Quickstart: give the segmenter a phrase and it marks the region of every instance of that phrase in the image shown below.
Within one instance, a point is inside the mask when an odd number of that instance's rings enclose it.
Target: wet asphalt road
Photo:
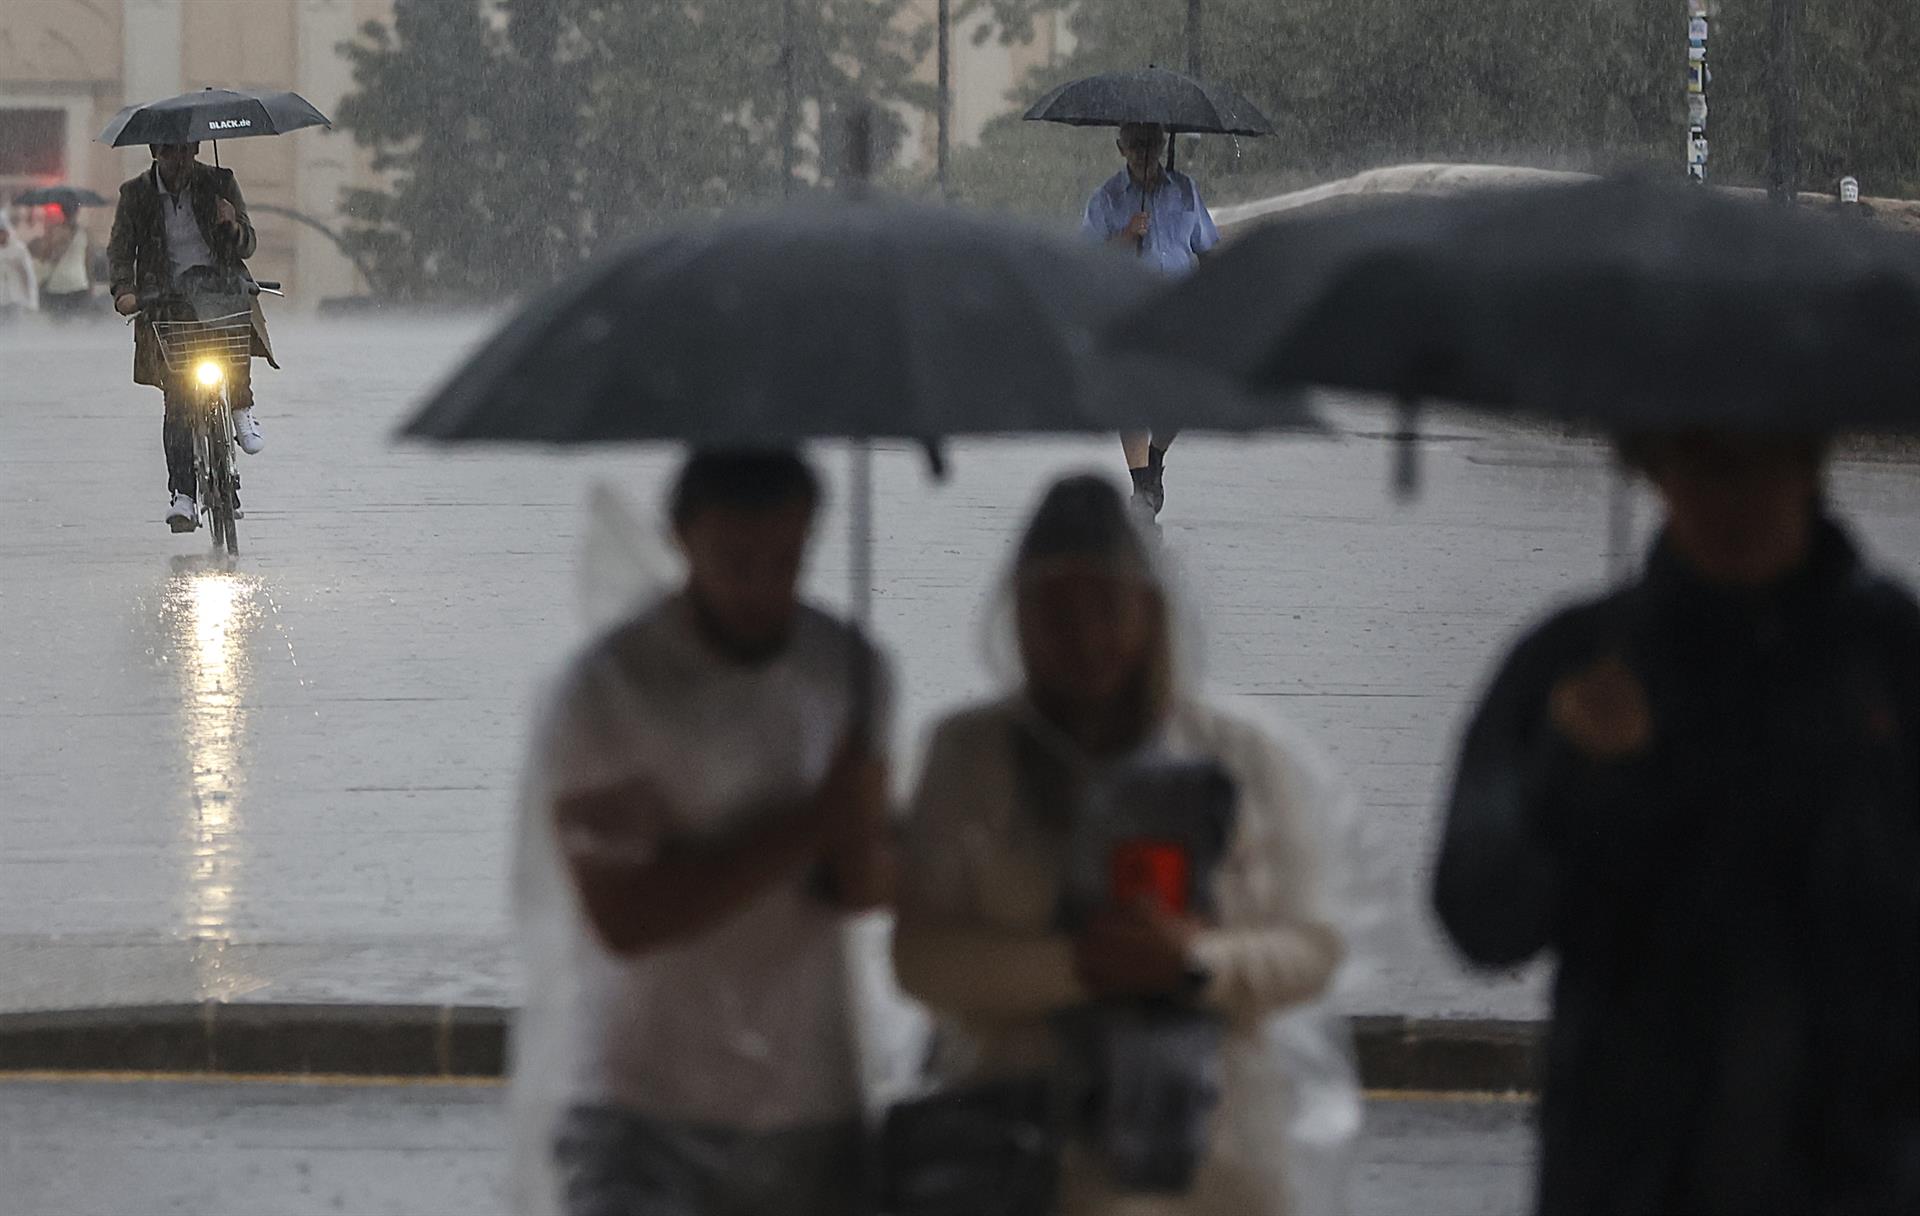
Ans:
[[[455,454],[397,447],[389,436],[411,401],[483,331],[473,320],[279,324],[283,371],[257,374],[268,453],[244,463],[243,557],[229,566],[165,529],[158,394],[128,384],[127,334],[118,326],[0,334],[0,614],[0,1009],[188,1000],[507,1001],[513,998],[505,881],[515,785],[536,690],[586,626],[582,604],[635,581],[613,560],[580,577],[587,489],[606,479],[651,505],[671,458],[657,451]],[[1596,444],[1451,419],[1435,420],[1418,501],[1398,506],[1388,492],[1392,450],[1379,412],[1351,407],[1332,440],[1182,441],[1169,461],[1165,540],[1197,629],[1194,649],[1209,683],[1297,720],[1318,736],[1359,788],[1394,929],[1344,999],[1357,1011],[1525,1017],[1539,1012],[1538,976],[1479,978],[1460,971],[1432,931],[1420,899],[1449,752],[1468,701],[1513,633],[1551,603],[1600,585],[1606,556],[1606,453]],[[1115,468],[1117,444],[1091,441],[962,444],[948,485],[931,484],[914,452],[884,451],[878,463],[876,624],[901,663],[909,737],[935,708],[993,687],[985,609],[1022,513],[1051,473],[1092,464]],[[1920,474],[1907,465],[1865,462],[1841,468],[1837,492],[1874,550],[1911,578],[1920,569]],[[823,598],[843,600],[846,559],[838,516],[828,518],[813,576]]]

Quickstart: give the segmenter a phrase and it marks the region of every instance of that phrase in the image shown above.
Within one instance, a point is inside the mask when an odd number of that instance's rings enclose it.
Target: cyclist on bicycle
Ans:
[[[122,185],[109,245],[111,288],[118,313],[132,315],[154,300],[202,291],[233,293],[251,281],[243,261],[256,250],[256,235],[233,172],[197,161],[198,144],[149,145],[154,166]],[[167,368],[151,325],[135,326],[134,382],[161,388],[167,401],[163,431],[170,495],[167,521],[177,532],[197,527],[191,424],[183,394],[167,392]],[[234,367],[229,384],[235,439],[242,451],[256,455],[262,448],[261,430],[254,416],[249,366]],[[274,361],[258,299],[252,302],[252,356]]]

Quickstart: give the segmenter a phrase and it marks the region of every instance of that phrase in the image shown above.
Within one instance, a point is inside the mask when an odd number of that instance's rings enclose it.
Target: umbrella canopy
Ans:
[[[140,105],[127,106],[117,113],[97,138],[115,147],[151,144],[173,144],[282,134],[308,127],[331,125],[330,120],[297,93],[246,91],[210,88]]]
[[[652,238],[540,297],[509,322],[421,409],[404,433],[425,439],[573,442],[680,440],[709,444],[770,444],[826,437],[935,439],[946,435],[1021,432],[1080,433],[1171,426],[1234,431],[1313,427],[1297,401],[1250,402],[1228,385],[1209,393],[1207,374],[1124,353],[1095,359],[1097,328],[1148,295],[1155,281],[1132,258],[957,210],[887,202],[839,202],[737,217]]]
[[[92,190],[70,185],[57,185],[29,189],[14,197],[13,204],[21,206],[39,206],[56,205],[71,210],[85,207],[106,205],[109,200]]]
[[[1024,119],[1078,126],[1117,126],[1127,123],[1153,123],[1177,133],[1265,136],[1273,133],[1272,123],[1250,102],[1226,86],[1201,82],[1183,74],[1155,67],[1137,70],[1106,73],[1066,83],[1047,93],[1026,112]]]
[[[1273,226],[1250,236],[1108,332],[1119,349],[1159,351],[1262,387],[1308,383],[1459,401],[1626,430],[1713,428],[1771,431],[1920,430],[1920,242],[1865,224],[1644,180],[1616,180],[1459,198],[1382,200],[1359,211]]]

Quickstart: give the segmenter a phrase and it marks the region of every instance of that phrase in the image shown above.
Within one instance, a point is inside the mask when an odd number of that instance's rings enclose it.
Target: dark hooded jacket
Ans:
[[[133,294],[144,299],[166,292],[171,287],[165,215],[155,165],[122,185],[108,246],[112,297]],[[236,180],[231,170],[195,163],[182,189],[187,192],[200,230],[221,271],[249,278],[244,259],[255,253],[257,238]],[[158,386],[164,384],[165,366],[150,326],[135,325],[134,383]],[[253,354],[276,366],[258,296],[253,299]],[[237,235],[217,222],[217,202],[222,198],[232,205],[240,224]]]
[[[1558,959],[1544,1082],[1539,1210],[1549,1216],[1666,1213],[1812,1216],[1920,1212],[1920,612],[1908,592],[1867,570],[1838,526],[1823,522],[1809,565],[1774,590],[1743,595],[1705,586],[1662,544],[1640,580],[1606,599],[1561,613],[1520,644],[1497,677],[1466,737],[1436,873],[1436,908],[1456,944],[1480,964],[1511,967],[1547,949]],[[1602,660],[1622,662],[1645,691],[1645,741],[1632,755],[1599,761],[1552,723],[1548,705],[1556,686]]]

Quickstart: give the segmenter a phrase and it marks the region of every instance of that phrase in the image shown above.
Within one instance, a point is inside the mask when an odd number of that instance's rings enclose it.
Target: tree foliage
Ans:
[[[1201,53],[1206,75],[1239,88],[1275,121],[1278,137],[1258,141],[1197,140],[1190,155],[1222,195],[1413,160],[1469,160],[1591,170],[1639,162],[1683,172],[1685,150],[1686,3],[1675,0],[1205,0]],[[1850,172],[1875,193],[1920,191],[1920,5],[1910,0],[1806,0],[1800,52],[1803,187],[1823,189]],[[1035,18],[1065,12],[1078,43],[1072,55],[1017,90],[1026,99],[1061,79],[1151,62],[1183,65],[1185,0],[974,0],[999,36],[1016,41],[1030,36]],[[1756,185],[1763,179],[1767,147],[1767,19],[1770,0],[1718,0],[1714,29],[1711,133],[1716,181]],[[978,150],[961,158],[958,174],[965,197],[1020,202],[1010,184],[1032,173],[1038,206],[1058,205],[1052,172],[1067,140],[1076,159],[1114,166],[1110,142],[1011,122],[995,124]]]
[[[383,293],[419,297],[500,295],[544,283],[667,216],[782,195],[781,116],[784,98],[782,0],[727,0],[702,6],[667,0],[397,0],[391,23],[370,23],[344,49],[358,88],[342,105],[340,119],[391,182],[387,189],[350,193],[351,243],[369,256]],[[809,183],[831,184],[845,163],[843,132],[852,106],[924,103],[912,81],[917,31],[900,17],[905,0],[796,0],[793,45],[801,117],[797,168]],[[880,108],[876,133],[883,156],[904,130],[893,109]]]

